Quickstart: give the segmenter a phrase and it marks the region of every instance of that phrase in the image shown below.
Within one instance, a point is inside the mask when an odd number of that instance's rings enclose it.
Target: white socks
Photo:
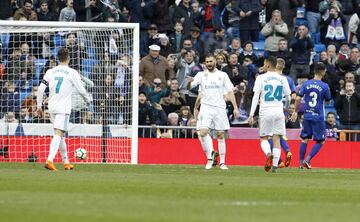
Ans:
[[[62,137],[61,140],[59,148],[62,158],[64,164],[68,164],[70,163],[68,157],[67,151],[67,147],[65,141],[65,137]]]
[[[220,164],[225,164],[225,158],[226,150],[226,146],[225,139],[218,139],[218,147],[220,158]]]
[[[269,142],[267,140],[263,140],[262,142],[261,140],[261,147],[263,151],[265,154],[266,155],[269,153],[271,153],[271,150]]]
[[[276,167],[278,166],[279,161],[281,153],[281,149],[279,148],[275,148],[274,146],[273,151],[273,166]]]
[[[211,156],[213,149],[213,143],[211,138],[209,134],[208,133],[205,137],[201,137],[202,143],[202,145],[207,157],[207,159],[212,159],[212,154]]]
[[[49,155],[47,159],[48,160],[52,162],[56,155],[59,148],[60,143],[61,141],[61,137],[58,135],[54,135],[52,140],[50,144],[50,150]]]

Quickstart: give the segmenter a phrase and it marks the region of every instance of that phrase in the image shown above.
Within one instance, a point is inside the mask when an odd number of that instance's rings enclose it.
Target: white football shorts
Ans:
[[[260,137],[278,135],[286,136],[285,120],[285,116],[282,112],[280,113],[270,113],[259,117],[259,131]]]
[[[70,114],[52,114],[54,113],[50,114],[50,118],[52,123],[53,123],[53,127],[54,129],[58,129],[64,131],[68,131],[69,119]]]
[[[227,110],[222,108],[206,105],[207,104],[202,104],[200,108],[200,111],[198,117],[197,126],[197,130],[206,128],[209,129],[213,129],[219,131],[229,130],[230,126],[226,111]]]

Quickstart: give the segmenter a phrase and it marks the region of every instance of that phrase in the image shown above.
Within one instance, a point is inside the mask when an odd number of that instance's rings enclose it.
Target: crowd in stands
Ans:
[[[360,70],[358,40],[360,36],[360,6],[358,0],[174,0],[1,0],[0,5],[0,20],[85,22],[131,22],[140,24],[139,107],[139,125],[195,126],[195,121],[193,114],[198,89],[187,90],[188,76],[195,76],[197,72],[202,71],[204,58],[209,52],[216,56],[217,68],[227,73],[234,85],[234,89],[241,116],[235,120],[231,115],[233,106],[228,105],[229,120],[232,126],[247,126],[247,119],[251,105],[252,91],[256,77],[263,73],[262,67],[264,58],[274,56],[282,59],[285,63],[281,70],[283,74],[289,77],[295,84],[294,95],[304,82],[313,77],[313,63],[322,62],[327,65],[327,74],[324,80],[331,88],[332,101],[327,107],[327,137],[338,138],[338,129],[347,129],[360,130]],[[130,104],[131,97],[129,88],[131,83],[130,58],[123,49],[126,39],[121,32],[113,31],[99,37],[93,36],[98,45],[91,52],[81,32],[59,33],[64,40],[60,45],[65,46],[71,51],[71,66],[79,71],[85,86],[92,95],[93,101],[91,106],[87,107],[75,92],[71,123],[90,123],[127,124],[132,111],[122,105]],[[53,52],[57,45],[54,35],[47,33],[24,33],[20,35],[10,35],[5,43],[6,36],[1,34],[2,53],[0,66],[1,94],[1,118],[11,122],[49,122],[49,115],[39,117],[35,115],[37,85],[48,68],[56,66],[57,62]],[[287,121],[295,108],[292,104],[285,114],[287,128],[301,128],[301,114],[296,122]],[[184,130],[176,130],[156,132],[158,137],[183,137]],[[90,58],[96,61],[92,70],[85,70],[83,61]],[[45,63],[39,76],[35,75],[36,63],[40,60]],[[153,131],[140,132],[145,136]],[[27,92],[26,96],[21,96],[23,91]]]

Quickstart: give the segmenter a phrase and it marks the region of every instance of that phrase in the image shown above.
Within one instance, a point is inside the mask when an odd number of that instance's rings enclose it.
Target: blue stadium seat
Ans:
[[[315,44],[321,44],[320,33],[319,32],[315,34]]]
[[[261,32],[259,32],[259,41],[265,41],[265,37],[263,36]]]
[[[261,41],[257,42],[253,42],[254,47],[253,50],[255,54],[259,56],[259,55],[263,56],[265,48],[265,41]]]
[[[326,51],[326,46],[323,44],[315,44],[314,48],[315,52],[320,53],[323,51]]]
[[[97,63],[98,61],[94,59],[85,59],[82,61],[83,69],[83,73],[82,73],[85,77],[89,77],[92,72],[94,67]]]

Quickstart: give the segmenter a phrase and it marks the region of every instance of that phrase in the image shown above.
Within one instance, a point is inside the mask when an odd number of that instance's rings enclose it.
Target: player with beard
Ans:
[[[214,55],[206,55],[205,62],[206,70],[197,73],[195,77],[188,77],[189,81],[188,88],[190,89],[199,85],[201,93],[201,107],[198,116],[197,128],[199,128],[202,145],[208,160],[205,169],[211,169],[213,165],[215,157],[212,140],[209,134],[209,129],[213,128],[216,132],[218,143],[220,158],[220,169],[224,170],[228,169],[225,163],[226,146],[225,143],[224,131],[230,129],[229,121],[226,112],[226,104],[224,94],[229,98],[234,108],[234,116],[238,118],[239,114],[238,108],[233,91],[234,87],[226,73],[216,69],[216,60]]]

